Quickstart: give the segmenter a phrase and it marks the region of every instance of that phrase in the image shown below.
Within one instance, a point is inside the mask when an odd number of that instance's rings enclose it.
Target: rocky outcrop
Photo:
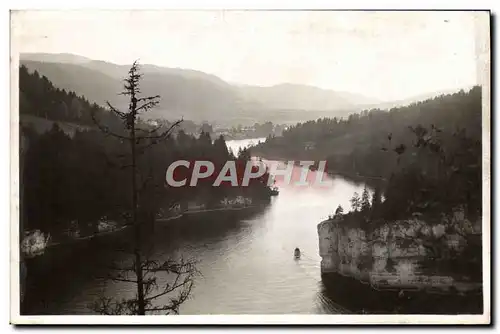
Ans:
[[[384,224],[368,232],[360,228],[350,227],[339,217],[318,224],[319,244],[319,251],[322,258],[321,265],[322,274],[336,273],[369,284],[376,289],[438,290],[442,292],[451,291],[465,292],[474,290],[481,286],[481,282],[475,282],[460,274],[455,275],[445,270],[440,271],[438,266],[429,270],[428,265],[425,271],[422,262],[437,264],[442,258],[446,258],[463,250],[467,243],[467,239],[461,234],[448,232],[446,224],[429,225],[418,219],[412,219]],[[470,234],[478,233],[474,226],[465,220],[462,216],[458,215],[452,219],[461,220],[462,224],[466,222],[466,232]],[[433,246],[440,255],[440,259],[433,258],[434,254],[429,253]],[[425,244],[430,240],[439,240],[439,246]]]

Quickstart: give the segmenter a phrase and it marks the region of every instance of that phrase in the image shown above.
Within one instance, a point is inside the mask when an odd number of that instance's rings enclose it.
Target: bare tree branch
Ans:
[[[159,135],[153,136],[143,136],[137,137],[138,140],[151,139],[165,139],[171,134],[172,130],[180,124],[183,120],[182,119],[175,122],[165,131]],[[157,142],[153,143],[156,144],[156,143]]]
[[[148,175],[140,181],[137,176],[141,168],[137,160],[138,154],[142,154],[148,148],[168,138],[175,127],[179,125],[183,120],[176,121],[160,134],[155,134],[162,128],[142,129],[138,126],[140,112],[145,112],[158,105],[160,96],[138,97],[140,92],[139,83],[142,75],[139,71],[139,66],[136,60],[128,71],[129,75],[124,81],[124,91],[120,94],[129,96],[129,112],[122,112],[107,102],[110,111],[124,123],[128,136],[112,132],[97,120],[93,111],[92,118],[97,127],[106,135],[112,136],[130,144],[131,164],[122,165],[119,169],[132,168],[132,193],[131,224],[136,228],[135,235],[134,258],[131,266],[111,268],[118,272],[110,278],[114,281],[136,284],[137,292],[134,298],[114,301],[110,298],[102,298],[94,304],[93,309],[102,314],[146,314],[146,312],[167,311],[167,313],[178,313],[179,307],[188,297],[192,289],[194,276],[198,273],[194,265],[194,261],[186,261],[182,260],[178,263],[171,260],[160,262],[144,258],[144,241],[141,236],[143,228],[143,219],[149,220],[149,213],[154,211],[156,203],[152,203],[151,208],[138,197],[139,193],[147,189],[157,189],[158,185],[149,186],[154,177],[152,166],[149,167]],[[156,273],[160,271],[176,275],[172,283],[166,283],[164,287],[159,290]],[[162,306],[153,306],[152,303],[155,299],[175,291],[180,290],[176,298],[171,298],[169,304]],[[140,141],[148,141],[146,145],[139,147]],[[143,132],[147,135],[139,136],[138,132]],[[135,280],[128,275],[135,275]],[[153,192],[153,202],[156,196]],[[109,159],[105,160],[110,163]]]
[[[136,108],[137,113],[138,112],[142,110],[143,111],[147,111],[156,106],[159,104],[159,101],[155,100],[151,100],[147,102],[146,102],[140,106]],[[157,97],[155,97],[150,98],[153,99]],[[159,99],[159,96],[158,97]]]
[[[122,112],[118,110],[113,106],[111,104],[109,101],[106,101],[107,106],[109,107],[111,111],[115,113],[116,115],[122,119],[126,119],[125,118],[127,114],[127,113]]]
[[[94,123],[98,128],[102,132],[106,135],[108,136],[112,136],[123,140],[131,140],[130,137],[123,136],[113,132],[110,132],[109,128],[106,126],[104,126],[96,119],[94,110],[91,113],[91,117]]]

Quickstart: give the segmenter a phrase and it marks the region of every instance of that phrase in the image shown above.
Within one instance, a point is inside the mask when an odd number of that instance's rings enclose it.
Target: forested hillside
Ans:
[[[22,150],[20,155],[21,203],[21,226],[25,229],[39,229],[59,237],[65,231],[76,224],[82,233],[86,234],[95,232],[98,220],[104,216],[125,224],[130,220],[131,204],[130,175],[128,145],[121,140],[102,131],[106,128],[118,134],[126,131],[122,122],[113,113],[69,91],[55,87],[47,78],[35,72],[30,74],[25,67],[20,67],[20,105]],[[152,222],[156,214],[167,211],[175,204],[187,200],[194,200],[211,207],[219,205],[223,198],[241,195],[258,200],[269,199],[270,191],[266,184],[266,175],[246,188],[232,187],[213,187],[209,184],[201,183],[196,187],[174,188],[165,187],[165,172],[170,163],[179,159],[191,161],[202,158],[213,161],[219,169],[229,159],[245,164],[249,157],[244,151],[237,158],[230,153],[222,136],[213,142],[208,133],[202,133],[197,137],[185,134],[181,129],[177,134],[157,143],[152,140],[143,140],[138,147],[138,159],[137,163],[141,193],[139,207],[142,221]],[[81,124],[69,135],[62,130],[65,124]],[[157,132],[150,126],[142,122],[136,131],[147,131],[153,134]],[[53,120],[51,128],[37,129],[38,124]],[[23,116],[31,117],[29,122],[23,122]],[[96,122],[100,124],[101,130],[96,126]]]
[[[89,102],[83,95],[77,95],[74,91],[56,87],[53,84],[46,76],[40,74],[36,71],[30,72],[26,66],[21,66],[19,72],[19,109],[20,115],[29,115],[55,121],[67,122],[71,122],[82,125],[90,126],[94,125],[91,115],[93,113],[107,124],[118,123],[118,119],[113,114],[108,112],[98,104]]]
[[[315,160],[327,160],[328,171],[355,176],[374,177],[390,180],[384,191],[392,217],[404,216],[423,206],[427,210],[447,210],[462,205],[468,206],[468,213],[476,215],[481,211],[482,185],[482,153],[482,111],[481,88],[477,86],[467,92],[461,91],[454,94],[440,96],[407,106],[386,111],[375,109],[352,115],[344,120],[325,118],[295,125],[284,131],[282,137],[269,137],[266,141],[253,149],[253,153],[273,157]]]
[[[325,118],[294,125],[285,130],[281,137],[270,138],[253,151],[267,155],[282,155],[286,157],[312,157],[316,159],[328,159],[329,165],[332,171],[359,173],[363,175],[386,177],[392,173],[394,160],[389,158],[398,145],[405,145],[413,156],[414,151],[412,144],[414,137],[410,128],[419,125],[430,129],[433,125],[445,138],[458,130],[465,129],[469,137],[481,140],[481,87],[475,87],[468,92],[461,91],[451,95],[443,95],[404,107],[387,110],[374,109],[351,115],[347,119]],[[408,157],[399,162],[404,164]]]

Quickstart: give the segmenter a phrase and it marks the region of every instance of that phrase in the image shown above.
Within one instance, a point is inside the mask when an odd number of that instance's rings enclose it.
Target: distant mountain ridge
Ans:
[[[243,98],[252,101],[258,101],[269,108],[276,109],[295,109],[330,110],[351,108],[362,105],[378,103],[376,100],[356,94],[322,89],[314,86],[285,83],[266,87],[245,85],[241,85],[239,88],[240,93]]]
[[[217,79],[201,72],[164,69],[156,69],[149,65],[143,65],[142,69],[144,76],[140,86],[144,95],[161,95],[161,101],[160,108],[151,113],[150,117],[161,118],[183,118],[196,120],[217,120],[230,111],[238,107],[238,101],[232,87]],[[56,62],[28,60],[21,57],[21,64],[25,65],[30,71],[37,71],[51,80],[55,86],[69,90],[75,91],[78,95],[82,95],[89,100],[105,106],[107,101],[121,108],[125,108],[127,104],[127,98],[118,94],[123,91],[123,80],[127,75],[129,66],[97,61],[81,62]]]
[[[249,124],[270,120],[274,122],[290,123],[310,120],[322,117],[344,117],[351,113],[385,104],[371,98],[358,94],[323,89],[312,86],[286,83],[267,87],[231,84],[214,75],[191,69],[170,68],[147,64],[141,64],[141,70],[145,74],[141,83],[142,91],[145,95],[161,95],[160,107],[149,114],[150,118],[176,119],[181,117],[195,121],[210,121],[218,123]],[[20,55],[20,63],[26,65],[30,71],[37,71],[51,80],[55,86],[73,91],[93,102],[103,105],[108,101],[122,108],[127,106],[126,97],[119,95],[123,87],[123,79],[128,74],[129,65],[121,65],[66,53],[61,54],[28,53]]]

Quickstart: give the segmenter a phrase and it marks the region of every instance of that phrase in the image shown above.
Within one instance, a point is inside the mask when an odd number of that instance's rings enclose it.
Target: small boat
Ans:
[[[295,248],[294,255],[295,258],[298,259],[300,258],[301,254],[300,250],[299,248]]]

